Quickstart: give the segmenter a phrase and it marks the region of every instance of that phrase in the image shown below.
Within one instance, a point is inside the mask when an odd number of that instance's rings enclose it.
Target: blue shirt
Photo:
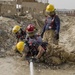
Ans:
[[[53,17],[47,17],[46,21],[45,22],[45,26],[44,24],[43,30],[41,35],[43,36],[44,32],[47,30],[49,30],[49,27],[53,30],[55,31],[56,30],[59,35],[60,27],[60,20],[58,16],[56,15]]]

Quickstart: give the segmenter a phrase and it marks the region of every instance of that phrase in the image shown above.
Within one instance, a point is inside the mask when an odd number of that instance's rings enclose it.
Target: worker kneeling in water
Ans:
[[[45,45],[46,46],[46,43],[43,43],[42,40],[41,36],[36,34],[36,29],[34,25],[30,24],[27,26],[26,33],[27,33],[27,36],[26,36],[26,41],[24,42],[22,41],[17,44],[17,46],[16,46],[18,51],[21,53],[22,53],[23,51],[25,51],[25,55],[27,58],[28,56],[35,56],[35,59],[40,59],[43,54],[45,52],[46,49]],[[36,55],[36,56],[35,55]]]

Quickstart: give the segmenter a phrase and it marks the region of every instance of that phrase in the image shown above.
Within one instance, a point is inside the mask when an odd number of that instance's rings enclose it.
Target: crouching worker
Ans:
[[[25,51],[25,55],[26,57],[33,56],[35,56],[33,57],[37,60],[40,59],[44,52],[45,52],[45,48],[42,46],[43,44],[41,36],[36,34],[36,30],[34,25],[30,24],[29,26],[28,24],[26,31],[27,35],[26,38],[26,42],[24,43],[25,42],[20,42],[17,44],[17,48],[20,52],[21,50],[21,54],[24,50]]]
[[[26,31],[23,31],[23,30],[19,25],[15,25],[12,30],[12,31],[15,35],[17,39],[17,41],[18,43],[20,39],[21,40],[25,39],[26,35]]]

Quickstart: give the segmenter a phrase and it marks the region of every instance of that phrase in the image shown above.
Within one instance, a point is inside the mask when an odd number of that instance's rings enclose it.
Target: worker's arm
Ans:
[[[46,24],[45,22],[45,24],[42,31],[41,35],[42,39],[45,31],[46,25]]]
[[[60,28],[60,20],[58,16],[56,16],[55,19],[56,29],[56,33],[59,34]]]
[[[59,34],[60,28],[60,20],[58,16],[56,16],[55,19],[56,28],[55,33],[56,33],[55,37],[58,41],[59,38]]]

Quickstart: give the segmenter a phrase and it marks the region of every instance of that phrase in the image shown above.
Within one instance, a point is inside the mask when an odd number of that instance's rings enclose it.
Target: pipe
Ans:
[[[33,63],[31,58],[30,63],[30,75],[34,75]]]

